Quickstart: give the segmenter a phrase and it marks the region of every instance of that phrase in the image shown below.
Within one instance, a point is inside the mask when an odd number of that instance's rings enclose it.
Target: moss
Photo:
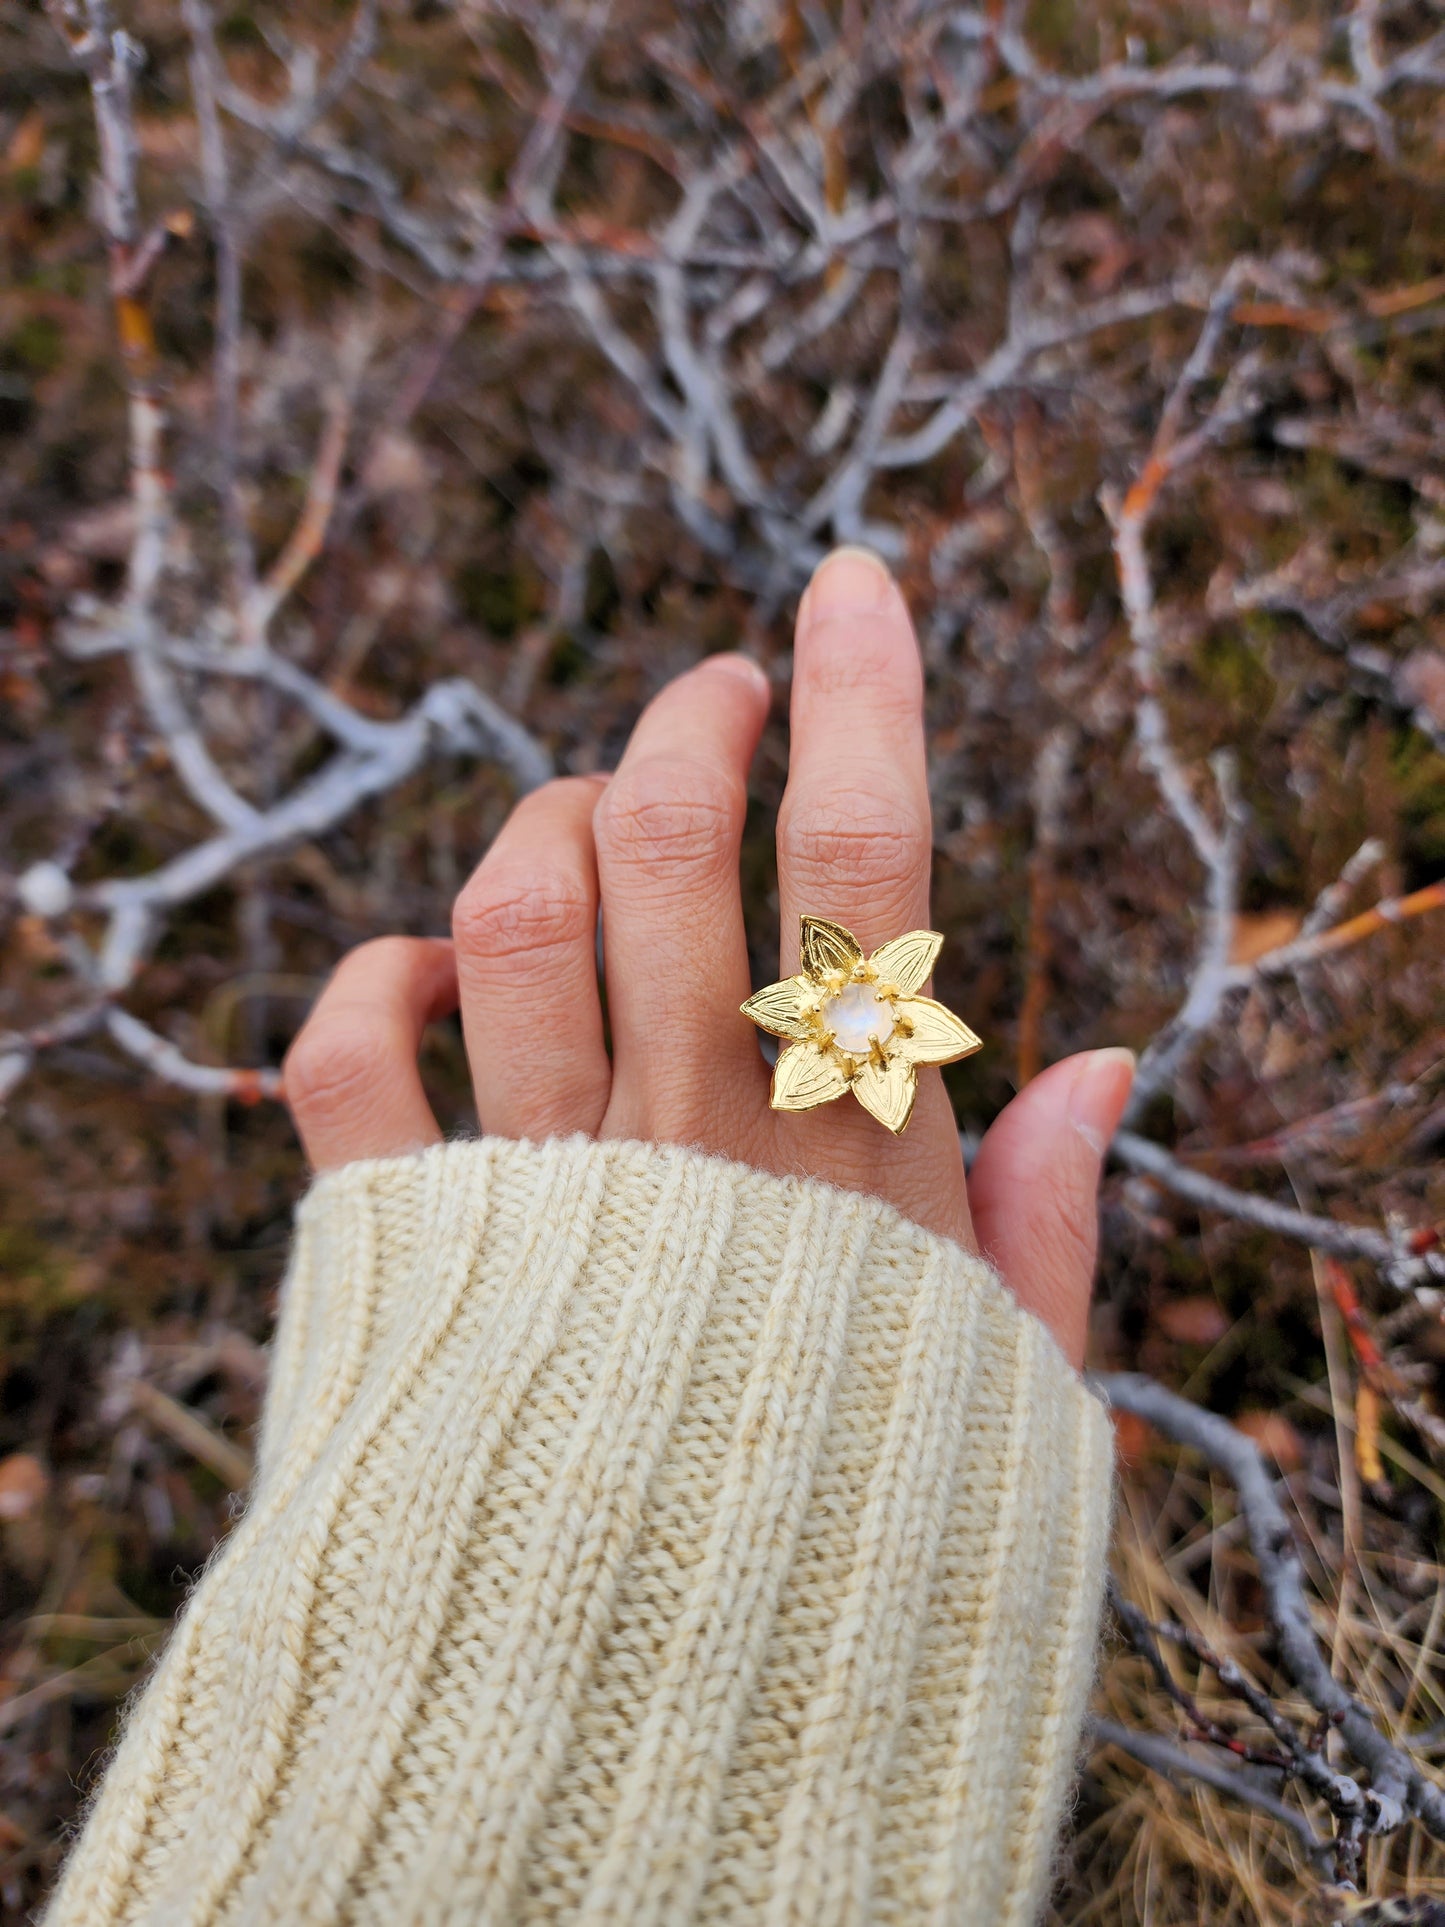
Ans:
[[[546,680],[552,688],[567,688],[581,681],[587,674],[590,667],[590,658],[584,647],[571,635],[562,635],[552,649],[547,666]]]
[[[1366,473],[1344,458],[1326,450],[1311,450],[1305,457],[1299,516],[1305,525],[1331,531],[1339,558],[1374,559],[1374,542],[1385,541],[1393,548],[1405,545],[1413,538],[1416,497],[1409,485]]]
[[[477,562],[466,562],[453,577],[453,591],[459,607],[468,619],[500,639],[511,639],[538,612],[539,604],[535,586],[520,568],[498,570]]]
[[[1396,792],[1408,863],[1421,869],[1420,884],[1437,874],[1445,859],[1445,758],[1414,727],[1403,725],[1392,736],[1388,765]]]
[[[0,1342],[11,1345],[24,1334],[34,1332],[52,1312],[71,1301],[65,1285],[72,1268],[68,1260],[47,1243],[33,1227],[20,1223],[0,1224]]]
[[[249,10],[239,9],[227,15],[218,25],[217,38],[223,46],[236,49],[263,50],[266,44],[265,38],[253,13]]]
[[[603,633],[609,629],[621,606],[621,599],[617,579],[610,556],[604,549],[594,548],[588,557],[584,598],[584,616],[589,628]]]
[[[1205,638],[1196,655],[1196,669],[1205,690],[1215,701],[1226,704],[1242,720],[1258,720],[1268,715],[1276,696],[1276,682],[1246,634],[1230,626],[1214,630]]]
[[[5,340],[3,355],[12,365],[36,376],[42,376],[55,372],[64,358],[65,341],[64,332],[57,321],[46,314],[27,315]]]

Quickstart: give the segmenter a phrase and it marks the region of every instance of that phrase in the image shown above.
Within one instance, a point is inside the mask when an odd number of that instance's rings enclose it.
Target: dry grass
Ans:
[[[1197,1784],[1171,1784],[1112,1747],[1093,1753],[1081,1789],[1070,1867],[1049,1920],[1054,1927],[1335,1927],[1357,1904],[1323,1882],[1298,1839],[1284,1825]],[[1445,1760],[1445,1568],[1411,1550],[1409,1536],[1376,1514],[1367,1515],[1367,1535],[1341,1584],[1340,1502],[1329,1443],[1323,1436],[1288,1484],[1305,1524],[1318,1633],[1334,1658],[1334,1668],[1394,1738],[1430,1734],[1422,1759]],[[1251,1612],[1252,1577],[1228,1490],[1192,1465],[1175,1462],[1138,1467],[1123,1480],[1113,1563],[1121,1589],[1155,1618],[1177,1619],[1251,1669],[1283,1710],[1308,1727],[1313,1712],[1273,1674],[1267,1630]],[[1409,1829],[1367,1846],[1363,1893],[1445,1901],[1445,1846]],[[1138,1657],[1116,1646],[1106,1652],[1095,1711],[1136,1729],[1183,1737],[1180,1715]],[[1177,1671],[1205,1713],[1235,1727],[1242,1738],[1266,1742],[1269,1736],[1204,1670],[1186,1664]],[[1285,1792],[1326,1838],[1330,1817],[1315,1801]],[[1275,1789],[1278,1777],[1260,1773],[1261,1782]]]
[[[393,721],[442,679],[464,677],[502,704],[562,771],[610,767],[642,702],[705,652],[741,645],[766,665],[779,698],[756,765],[743,875],[758,979],[778,954],[771,830],[785,775],[790,608],[815,551],[836,537],[886,540],[916,612],[926,668],[944,995],[988,1044],[949,1076],[961,1126],[976,1135],[1036,1066],[1090,1044],[1149,1045],[1184,1001],[1208,923],[1198,851],[1138,750],[1138,614],[1121,596],[1112,519],[1138,492],[1213,290],[1242,277],[1211,374],[1183,394],[1175,451],[1224,396],[1240,411],[1154,496],[1141,558],[1155,602],[1157,695],[1185,795],[1216,811],[1211,758],[1232,751],[1241,795],[1237,892],[1217,930],[1238,963],[1286,943],[1363,844],[1373,853],[1330,913],[1347,925],[1379,899],[1433,891],[1445,869],[1445,144],[1438,76],[1367,95],[1370,76],[1437,44],[1434,1],[1225,0],[1195,11],[1138,0],[987,6],[621,0],[570,106],[538,215],[516,209],[492,282],[459,291],[455,263],[522,148],[559,63],[550,4],[386,6],[379,45],[318,125],[318,151],[276,162],[253,123],[222,114],[236,176],[260,185],[243,251],[231,469],[217,455],[221,230],[203,175],[191,47],[171,0],[117,0],[148,61],[136,83],[141,215],[168,235],[146,282],[176,536],[152,613],[182,635],[231,633],[227,513],[249,533],[259,570],[314,544],[270,635],[279,657],[366,717]],[[0,0],[0,825],[5,871],[58,862],[81,894],[73,915],[37,916],[0,873],[0,1031],[39,1040],[0,1122],[0,1909],[18,1922],[40,1901],[128,1689],[227,1523],[254,1425],[300,1159],[280,1111],[170,1086],[86,1017],[78,964],[102,939],[104,880],[153,873],[211,830],[124,658],[71,652],[78,610],[114,614],[135,536],[109,256],[95,221],[96,128],[85,84],[38,5]],[[1402,1734],[1438,1719],[1442,1475],[1415,1421],[1385,1413],[1386,1481],[1367,1488],[1350,1471],[1357,1368],[1301,1248],[1116,1167],[1106,1182],[1094,1363],[1148,1372],[1227,1417],[1274,1424],[1337,1672]],[[1372,1228],[1445,1221],[1445,953],[1434,909],[1226,1000],[1136,1126],[1191,1166],[1259,1195]],[[300,845],[282,841],[160,917],[117,1001],[212,1083],[274,1064],[340,951],[384,930],[434,931],[513,800],[513,779],[486,756],[445,753]],[[1102,1752],[1087,1768],[1057,1923],[1324,1922],[1334,1906],[1280,1824]],[[1178,1615],[1279,1687],[1230,1496],[1197,1466],[1133,1438],[1120,1513],[1119,1578],[1134,1600]],[[325,763],[322,733],[274,692],[177,672],[219,782],[266,811]],[[216,15],[223,75],[270,111],[286,94],[279,29],[334,57],[348,10],[257,1]],[[1440,1853],[1411,1825],[1369,1851],[1371,1894],[1441,1893]],[[650,272],[684,191],[735,163],[688,246],[680,321]],[[1099,1710],[1170,1736],[1179,1716],[1136,1658],[1110,1658]],[[1435,1304],[1394,1345],[1418,1402],[1445,1411],[1445,1325]],[[304,507],[328,425],[351,411],[336,514],[322,535]],[[439,1030],[424,1067],[445,1125],[470,1115],[459,1037]],[[869,413],[889,368],[909,367],[885,429],[901,459],[880,467]],[[423,400],[399,423],[408,385],[457,315],[466,317]],[[1390,1288],[1364,1263],[1352,1272],[1372,1329],[1396,1311]],[[963,394],[950,440],[912,461],[907,440]],[[999,345],[1043,319],[1066,338],[1012,365]],[[369,357],[342,401],[321,390],[364,337]],[[680,388],[679,327],[712,381]],[[859,451],[833,519],[808,510]]]

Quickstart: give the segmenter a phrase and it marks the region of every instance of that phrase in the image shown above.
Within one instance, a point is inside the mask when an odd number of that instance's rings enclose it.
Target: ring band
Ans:
[[[770,1104],[775,1110],[805,1112],[852,1091],[864,1108],[895,1135],[903,1133],[913,1110],[918,1065],[954,1062],[981,1048],[981,1039],[940,1002],[917,994],[928,978],[944,940],[938,932],[910,930],[867,956],[844,925],[806,914],[801,919],[801,973],[768,986],[743,1003],[740,1011],[762,1030],[786,1040],[773,1071]]]

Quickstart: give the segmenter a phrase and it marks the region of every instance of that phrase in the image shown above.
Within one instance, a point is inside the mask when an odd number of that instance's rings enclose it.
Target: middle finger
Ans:
[[[843,550],[824,561],[805,594],[797,618],[791,710],[789,777],[778,821],[779,884],[784,971],[796,971],[799,915],[804,912],[839,922],[852,931],[866,950],[928,921],[932,820],[926,779],[921,659],[903,597],[883,564],[864,551]]]
[[[906,931],[928,927],[932,836],[926,766],[921,659],[904,598],[884,564],[864,551],[843,549],[821,564],[800,606],[795,639],[789,775],[777,829],[783,975],[797,971],[800,915],[809,914],[845,925],[867,953]],[[780,1118],[778,1135],[800,1167],[840,1183],[879,1192],[915,1220],[967,1243],[970,1237],[962,1161],[951,1107],[937,1069],[920,1069],[909,1141],[889,1137],[851,1098],[809,1115]]]

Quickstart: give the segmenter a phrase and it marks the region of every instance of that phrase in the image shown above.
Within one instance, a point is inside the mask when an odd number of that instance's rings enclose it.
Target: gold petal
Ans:
[[[862,949],[848,930],[839,924],[804,914],[801,918],[800,952],[803,969],[814,977],[821,977],[831,970],[842,970],[849,973],[862,961]]]
[[[941,934],[930,930],[914,930],[888,942],[875,951],[869,960],[880,982],[896,985],[903,995],[910,996],[919,991],[928,978],[944,940]]]
[[[864,1064],[853,1081],[852,1088],[860,1103],[895,1135],[902,1133],[910,1118],[916,1094],[916,1072],[913,1064],[898,1056],[880,1065],[870,1060]]]
[[[774,1035],[802,1039],[811,1034],[802,1017],[802,1000],[813,988],[809,977],[798,975],[772,984],[755,994],[740,1007],[743,1014],[761,1029]]]
[[[896,1008],[901,1023],[888,1043],[891,1051],[915,1064],[940,1064],[954,1061],[982,1048],[982,1040],[945,1006],[930,998],[911,997],[898,1000]]]
[[[786,1111],[806,1111],[841,1096],[848,1087],[846,1075],[831,1053],[812,1043],[791,1043],[781,1051],[774,1069],[770,1101],[773,1108]]]

